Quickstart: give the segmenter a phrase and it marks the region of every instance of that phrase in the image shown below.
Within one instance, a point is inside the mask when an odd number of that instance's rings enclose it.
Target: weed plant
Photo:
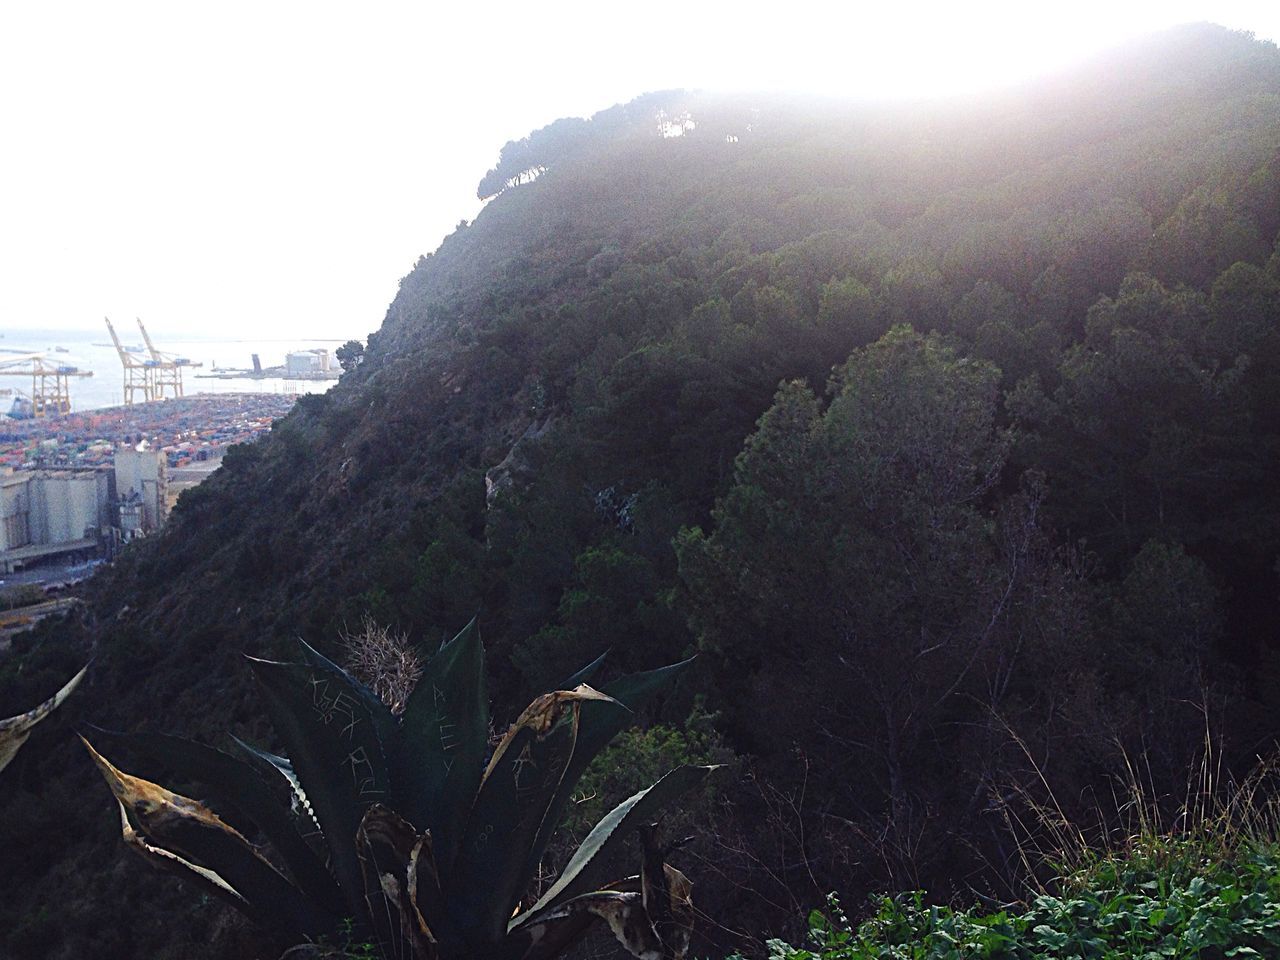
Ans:
[[[929,905],[922,890],[873,898],[867,918],[852,923],[833,894],[824,910],[810,914],[808,941],[800,948],[775,939],[767,942],[769,960],[1128,960],[1215,960],[1240,957],[1280,958],[1280,822],[1275,762],[1263,764],[1241,783],[1224,778],[1208,737],[1202,761],[1189,780],[1186,797],[1169,819],[1163,812],[1168,807],[1150,794],[1134,764],[1116,798],[1117,817],[1092,835],[1068,822],[1049,792],[1049,802],[1033,808],[1039,839],[1050,838],[1054,846],[1043,850],[1029,834],[1021,849],[1031,877],[1048,865],[1055,878],[1030,890],[1025,901],[997,910]]]

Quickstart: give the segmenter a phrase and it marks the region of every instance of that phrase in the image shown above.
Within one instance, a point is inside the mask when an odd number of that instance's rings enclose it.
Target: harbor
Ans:
[[[0,586],[18,574],[31,584],[48,586],[67,579],[67,571],[111,559],[128,541],[158,533],[181,492],[198,484],[217,468],[230,445],[253,442],[270,430],[273,422],[288,413],[297,397],[275,394],[197,394],[111,408],[35,418],[0,421]]]
[[[268,393],[200,393],[156,402],[71,413],[52,418],[19,420],[0,419],[0,468],[91,467],[112,463],[114,449],[121,444],[134,446],[144,442],[163,453],[170,469],[220,457],[229,445],[253,441],[270,429],[272,421],[288,413],[297,396]]]
[[[256,441],[291,409],[299,395],[327,390],[342,373],[334,352],[325,342],[225,341],[163,342],[162,350],[139,318],[135,326],[142,343],[131,343],[132,325],[118,325],[105,320],[109,343],[88,332],[58,334],[59,341],[44,344],[30,331],[8,338],[0,351],[1,402],[9,412],[0,417],[0,592],[53,590],[89,574],[95,565],[112,559],[126,543],[159,532],[180,495],[216,471],[230,446]],[[250,367],[228,366],[227,355],[249,358]],[[261,356],[284,356],[284,364],[263,366]]]
[[[111,337],[105,325],[78,330],[6,329],[0,344],[0,363],[41,354],[46,365],[92,375],[70,378],[65,399],[74,413],[146,401],[148,370],[157,371],[152,398],[159,399],[160,379],[165,379],[164,396],[173,396],[172,379],[182,375],[186,391],[206,394],[265,393],[286,396],[322,392],[330,388],[341,373],[335,358],[336,348],[344,341],[337,338],[260,338],[175,337],[151,325],[155,354],[143,339],[140,327],[131,319],[113,324],[118,337]],[[25,376],[0,378],[0,414],[29,412],[35,371],[24,364]],[[311,371],[311,366],[323,366],[323,361],[310,359],[320,350],[328,354],[328,370]],[[49,413],[63,400],[56,390]],[[305,355],[294,359],[291,373],[289,358],[296,354]]]

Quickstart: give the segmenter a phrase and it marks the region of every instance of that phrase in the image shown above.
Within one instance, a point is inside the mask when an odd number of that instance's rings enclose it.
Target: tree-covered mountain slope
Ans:
[[[490,203],[408,273],[360,364],[327,395],[307,397],[259,444],[234,449],[211,480],[184,494],[164,535],[137,546],[89,585],[83,615],[28,637],[0,660],[0,716],[46,697],[90,655],[94,663],[79,689],[0,779],[0,954],[16,957],[256,956],[253,934],[125,852],[112,802],[70,736],[72,721],[217,739],[227,730],[273,744],[240,656],[280,652],[297,635],[326,650],[367,615],[431,648],[479,612],[499,719],[607,648],[614,671],[645,669],[698,651],[698,665],[650,719],[656,726],[609,753],[594,782],[623,796],[656,753],[737,755],[737,767],[698,808],[689,870],[708,914],[701,953],[749,944],[839,888],[848,904],[869,888],[976,889],[1003,897],[1014,885],[1017,804],[1045,778],[1081,819],[1105,803],[1107,777],[1138,756],[1156,794],[1178,788],[1208,729],[1234,759],[1268,751],[1277,734],[1280,506],[1280,51],[1247,36],[1201,25],[1159,35],[1023,90],[964,100],[880,105],[668,91],[509,142],[477,189]]]

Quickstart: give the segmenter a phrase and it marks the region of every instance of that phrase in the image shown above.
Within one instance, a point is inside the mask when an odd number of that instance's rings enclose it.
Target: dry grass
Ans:
[[[1274,845],[1280,840],[1280,757],[1261,759],[1247,776],[1238,780],[1223,769],[1220,753],[1206,724],[1201,760],[1188,773],[1183,797],[1158,796],[1143,763],[1124,753],[1125,773],[1114,782],[1110,803],[1097,805],[1094,827],[1086,829],[1070,821],[1025,745],[1015,737],[1039,777],[1038,797],[1025,787],[1014,787],[1018,803],[1004,805],[1002,812],[1012,833],[1018,838],[1018,851],[1024,872],[1037,892],[1044,892],[1044,866],[1052,867],[1052,885],[1070,884],[1073,877],[1085,877],[1099,862],[1122,859],[1145,863],[1154,870],[1180,868],[1191,871],[1228,864],[1244,852]]]
[[[359,629],[354,632],[344,630],[340,637],[346,669],[373,690],[395,715],[402,713],[409,697],[423,671],[422,658],[407,635],[393,632],[367,615],[362,618]]]

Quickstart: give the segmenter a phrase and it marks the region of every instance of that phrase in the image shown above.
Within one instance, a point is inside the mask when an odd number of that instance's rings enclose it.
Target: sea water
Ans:
[[[274,377],[201,378],[201,374],[217,373],[216,368],[252,369],[252,354],[258,354],[262,367],[284,366],[286,353],[307,349],[328,348],[333,366],[338,363],[332,355],[342,340],[300,339],[168,338],[162,330],[148,330],[159,352],[204,364],[199,368],[187,368],[182,372],[185,395],[200,393],[268,393],[297,394],[326,392],[335,380],[290,380]],[[19,354],[42,353],[49,364],[72,366],[93,372],[93,377],[69,379],[72,410],[79,411],[123,405],[124,377],[121,360],[104,325],[100,330],[44,330],[0,328],[0,363]],[[123,346],[141,348],[130,353],[140,360],[150,358],[137,327],[126,322],[115,325]],[[0,378],[0,389],[15,388],[25,394],[31,393],[30,377],[4,376]],[[0,397],[0,414],[10,407],[8,397]]]

